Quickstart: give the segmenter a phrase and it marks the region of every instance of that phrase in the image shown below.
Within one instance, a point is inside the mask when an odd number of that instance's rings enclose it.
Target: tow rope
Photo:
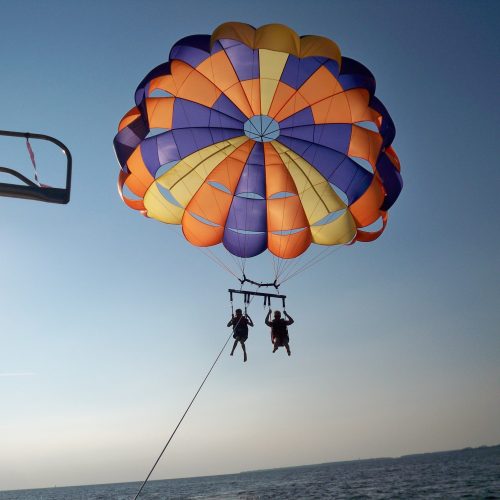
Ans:
[[[158,457],[157,458],[147,476],[143,482],[133,500],[137,500],[150,477],[163,455],[181,424],[198,395],[212,371],[218,361],[230,339],[231,339],[235,328],[238,326],[239,322],[243,316],[241,317],[233,328],[230,334],[224,343],[215,360],[208,371],[193,397],[173,431]]]

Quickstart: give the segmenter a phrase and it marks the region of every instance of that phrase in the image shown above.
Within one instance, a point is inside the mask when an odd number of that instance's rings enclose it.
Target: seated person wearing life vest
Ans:
[[[274,311],[274,319],[271,321],[272,310],[270,309],[265,320],[266,325],[271,326],[271,339],[274,346],[273,353],[277,351],[278,347],[284,346],[289,356],[291,355],[289,344],[288,326],[294,323],[294,320],[283,310],[286,319],[281,318],[281,314],[280,311]]]
[[[245,346],[245,342],[248,337],[248,326],[254,327],[254,325],[250,317],[246,313],[243,317],[241,309],[236,309],[235,313],[230,320],[227,325],[228,327],[233,326],[233,337],[235,340],[230,355],[233,356],[236,347],[239,341],[243,349],[244,357],[244,362],[248,361],[247,360],[247,355]]]

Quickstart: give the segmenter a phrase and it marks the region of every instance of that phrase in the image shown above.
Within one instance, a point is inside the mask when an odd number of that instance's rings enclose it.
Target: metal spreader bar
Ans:
[[[240,294],[244,296],[244,303],[249,305],[251,296],[260,296],[264,297],[264,306],[271,306],[271,298],[276,298],[282,300],[283,308],[287,307],[285,306],[286,295],[277,294],[262,292],[250,291],[244,290],[228,289],[230,296],[230,301],[233,302],[233,294]]]

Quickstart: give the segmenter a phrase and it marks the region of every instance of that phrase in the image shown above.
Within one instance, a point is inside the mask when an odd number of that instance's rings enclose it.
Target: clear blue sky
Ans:
[[[227,336],[229,310],[226,289],[236,283],[204,255],[161,224],[141,217],[123,205],[116,192],[118,168],[112,147],[118,121],[133,104],[133,90],[148,71],[166,60],[172,43],[189,34],[209,33],[222,22],[236,20],[258,26],[272,22],[287,24],[300,34],[321,34],[338,42],[343,54],[363,62],[377,77],[377,94],[389,109],[398,130],[394,145],[402,164],[405,189],[391,212],[387,230],[376,243],[344,248],[288,284],[289,310],[297,322],[291,333],[292,358],[279,351],[273,357],[261,303],[252,305],[251,314],[257,324],[248,340],[249,363],[225,353],[154,475],[158,478],[237,472],[243,470],[495,444],[500,442],[500,338],[498,195],[499,189],[499,2],[317,1],[296,5],[286,1],[159,1],[15,2],[0,0],[0,129],[45,133],[60,138],[74,153],[73,199],[67,207],[0,197],[1,258],[0,307],[0,489],[142,480]],[[26,150],[1,140],[0,164],[15,160],[29,172]],[[48,151],[46,176],[52,168]],[[63,162],[56,149],[53,162]]]

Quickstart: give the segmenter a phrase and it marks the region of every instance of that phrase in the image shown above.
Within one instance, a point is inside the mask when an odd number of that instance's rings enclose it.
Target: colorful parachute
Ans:
[[[388,210],[396,200],[402,188],[399,161],[391,145],[395,135],[394,125],[385,107],[375,96],[375,79],[368,69],[354,60],[342,57],[338,46],[330,40],[319,36],[299,36],[286,26],[274,24],[257,29],[243,23],[224,23],[210,35],[189,36],[174,44],[168,61],[152,70],[139,85],[135,94],[136,106],[123,117],[114,141],[115,150],[122,169],[119,178],[119,189],[125,204],[167,224],[180,224],[185,238],[194,245],[205,247],[222,243],[231,254],[244,258],[258,255],[267,249],[278,258],[290,259],[299,256],[312,244],[335,245],[374,240],[385,230]],[[377,230],[362,230],[378,221]]]

